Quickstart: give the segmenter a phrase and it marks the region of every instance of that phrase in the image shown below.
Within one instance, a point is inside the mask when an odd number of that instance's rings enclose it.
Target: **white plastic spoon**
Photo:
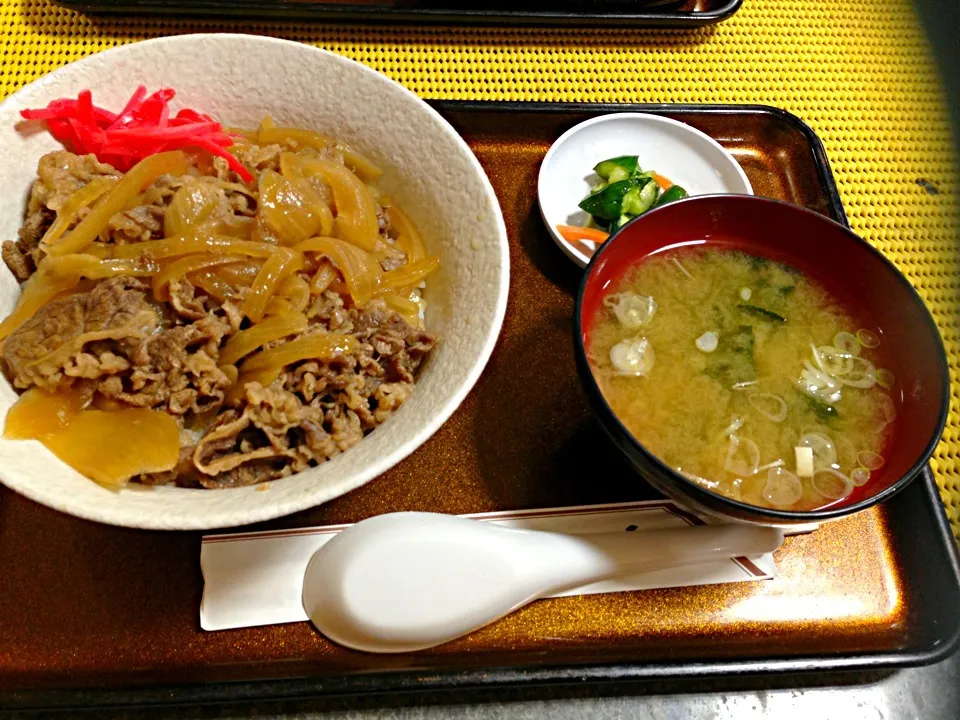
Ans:
[[[302,594],[304,609],[317,629],[335,643],[366,652],[395,653],[421,650],[461,637],[539,598],[566,589],[630,573],[773,552],[784,541],[780,529],[740,525],[700,526],[677,529],[573,535],[514,529],[442,514],[407,512],[375,516],[346,529],[316,552],[306,569]]]

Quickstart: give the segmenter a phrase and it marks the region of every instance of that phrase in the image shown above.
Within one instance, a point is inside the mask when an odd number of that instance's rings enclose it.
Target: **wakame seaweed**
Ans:
[[[825,422],[830,423],[840,419],[840,412],[833,406],[801,393],[803,397],[819,419]]]
[[[779,314],[758,306],[749,304],[742,303],[737,306],[741,311],[754,316],[760,319],[783,323],[787,322],[786,318]]]
[[[736,331],[721,333],[717,349],[710,357],[711,363],[706,372],[711,376],[730,386],[738,383],[751,381],[756,378],[756,369],[754,357],[754,338],[753,327],[748,325],[740,325]]]

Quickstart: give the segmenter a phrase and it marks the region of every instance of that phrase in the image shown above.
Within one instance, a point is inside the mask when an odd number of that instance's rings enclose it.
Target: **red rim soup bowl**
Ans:
[[[758,524],[788,525],[825,521],[853,514],[892,497],[920,474],[933,452],[945,427],[949,401],[949,380],[946,353],[936,325],[918,293],[888,259],[847,228],[813,211],[779,201],[743,195],[696,196],[660,207],[635,219],[612,234],[591,260],[580,287],[574,313],[574,341],[578,373],[595,414],[614,443],[650,485],[690,508],[727,519]],[[588,339],[603,299],[627,271],[648,256],[679,246],[705,244],[739,250],[793,266],[824,286],[833,295],[870,318],[882,329],[901,397],[897,428],[887,448],[885,466],[848,497],[813,511],[792,511],[767,508],[740,502],[701,487],[662,462],[628,431],[605,400],[587,359]]]

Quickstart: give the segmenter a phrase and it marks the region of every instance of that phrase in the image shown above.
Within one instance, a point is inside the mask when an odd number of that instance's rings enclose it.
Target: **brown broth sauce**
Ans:
[[[604,397],[628,430],[661,461],[712,490],[747,503],[786,510],[809,510],[833,504],[870,481],[857,474],[857,488],[823,469],[829,465],[847,478],[864,463],[857,458],[862,450],[882,456],[895,429],[897,383],[888,389],[877,384],[867,389],[841,385],[841,398],[834,402],[815,402],[797,388],[806,361],[817,367],[811,346],[833,346],[837,333],[867,329],[882,338],[878,328],[857,320],[858,315],[801,272],[782,264],[729,249],[701,246],[664,251],[640,262],[608,293],[607,300],[625,291],[654,298],[657,308],[651,320],[639,328],[626,327],[606,303],[595,316],[589,338],[588,357]],[[798,473],[795,448],[809,432],[829,438],[837,457],[828,464],[830,451],[817,448],[817,478],[801,477],[802,495],[793,503],[773,502],[768,465],[781,460],[783,470]],[[611,350],[618,342],[644,336],[654,354],[653,368],[643,378],[619,374],[611,359]],[[880,370],[888,368],[882,344],[876,348],[859,347],[859,355]],[[698,349],[695,341],[709,331],[718,334],[718,348],[711,353]],[[753,466],[750,446],[751,440],[759,450],[758,473],[744,470]],[[768,395],[783,399],[787,415],[779,422],[761,413],[756,404],[775,417],[782,414],[783,405]],[[786,322],[744,306],[748,305],[784,317]],[[883,470],[872,469],[873,480]],[[775,486],[783,475],[775,472]]]

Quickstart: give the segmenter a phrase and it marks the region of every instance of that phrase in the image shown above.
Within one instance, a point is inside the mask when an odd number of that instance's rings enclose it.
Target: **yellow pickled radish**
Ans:
[[[50,393],[38,388],[31,388],[25,392],[9,410],[4,423],[3,436],[10,439],[38,439],[63,429],[82,410],[83,398],[78,392],[67,390],[56,393]]]
[[[87,410],[78,414],[62,429],[41,438],[41,442],[61,460],[83,475],[110,489],[120,489],[134,476],[146,473],[164,472],[175,468],[179,459],[179,427],[176,420],[165,412],[138,408],[130,408],[116,411]]]

